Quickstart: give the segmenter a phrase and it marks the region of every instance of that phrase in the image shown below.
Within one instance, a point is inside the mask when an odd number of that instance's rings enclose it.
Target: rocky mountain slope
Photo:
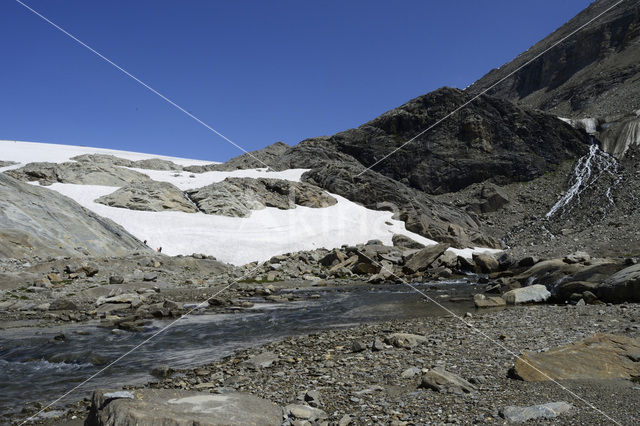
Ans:
[[[116,256],[125,254],[130,251],[148,249],[144,244],[132,236],[122,227],[85,209],[72,200],[52,191],[32,185],[25,184],[0,173],[0,250],[0,257],[19,258],[30,256],[38,256],[45,258],[50,256],[73,255]]]
[[[640,109],[640,4],[634,0],[625,0],[578,32],[550,50],[488,92],[492,96],[510,100],[518,104],[550,112],[556,115],[570,117],[587,117],[623,114]],[[497,82],[615,4],[618,0],[597,0],[568,22],[510,62],[484,76],[467,89],[468,93],[475,94]]]

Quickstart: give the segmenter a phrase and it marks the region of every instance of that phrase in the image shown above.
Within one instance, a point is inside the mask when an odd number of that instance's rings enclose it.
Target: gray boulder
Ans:
[[[392,240],[393,246],[404,248],[415,249],[421,249],[425,247],[424,245],[420,243],[415,241],[409,237],[404,235],[398,234],[393,234]]]
[[[93,393],[91,410],[84,425],[91,426],[119,425],[124,426],[164,426],[168,425],[181,426],[211,426],[280,425],[282,421],[282,409],[271,402],[249,394],[232,392],[216,394],[181,390],[149,389],[140,389],[127,392],[110,392],[99,390]]]
[[[551,295],[544,285],[538,284],[520,288],[519,288],[506,292],[503,297],[507,304],[512,304],[537,303],[546,301]]]
[[[515,406],[508,406],[501,410],[500,414],[506,420],[512,422],[524,422],[535,419],[547,419],[554,418],[562,414],[567,413],[573,409],[572,405],[564,401],[561,401],[525,407]]]
[[[170,183],[164,182],[148,181],[150,182],[136,182],[125,186],[110,194],[97,198],[96,202],[110,206],[135,210],[160,212],[161,211],[180,211],[190,213],[198,212],[196,206],[188,200],[182,191]]]
[[[459,376],[449,372],[441,367],[436,367],[423,374],[421,381],[420,387],[429,389],[443,393],[471,393],[476,391],[475,386]]]

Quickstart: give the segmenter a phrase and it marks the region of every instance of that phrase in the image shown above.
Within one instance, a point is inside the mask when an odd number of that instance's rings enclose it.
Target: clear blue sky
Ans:
[[[330,134],[358,125],[417,96],[443,86],[464,88],[491,69],[507,62],[588,6],[588,0],[548,0],[526,1],[501,0],[413,1],[310,1],[100,0],[24,0],[25,2],[248,150],[258,149],[276,141],[294,144],[308,137]],[[211,160],[225,160],[241,152],[168,104],[12,0],[0,1],[0,139],[36,141],[101,147]]]

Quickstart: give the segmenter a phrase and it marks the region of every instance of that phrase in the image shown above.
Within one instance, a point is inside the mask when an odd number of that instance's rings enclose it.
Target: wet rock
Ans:
[[[162,379],[170,377],[173,373],[173,368],[172,370],[169,366],[163,365],[162,366],[158,366],[153,368],[149,373],[155,377]]]
[[[225,425],[243,426],[253,424],[281,426],[282,410],[271,402],[249,394],[230,392],[216,394],[179,390],[157,389],[138,389],[131,392],[135,398],[107,398],[108,392],[99,390],[94,392],[89,416],[85,422],[87,426],[103,426],[116,424],[145,426],[184,425],[218,426]]]
[[[454,374],[447,371],[441,367],[436,367],[423,374],[420,385],[419,387],[433,390],[438,392],[449,393],[468,393],[475,392],[476,388],[464,379]]]
[[[480,308],[488,308],[506,306],[506,302],[502,297],[492,296],[486,296],[482,294],[475,294],[474,297],[474,303],[475,307]]]
[[[507,406],[500,411],[501,416],[506,420],[512,422],[524,422],[535,419],[550,419],[569,412],[573,409],[572,405],[563,401],[524,407],[516,406]]]
[[[552,349],[546,352],[525,352],[516,362],[510,373],[520,379],[527,381],[533,381],[591,379],[607,379],[622,378],[629,379],[640,376],[640,362],[632,360],[636,354],[640,354],[640,341],[633,338],[608,334],[597,334],[584,340]]]
[[[531,267],[540,261],[538,257],[532,256],[528,256],[523,258],[518,262],[518,267]]]
[[[538,284],[530,286],[519,288],[506,292],[503,297],[507,304],[537,303],[546,301],[551,295],[545,286]]]

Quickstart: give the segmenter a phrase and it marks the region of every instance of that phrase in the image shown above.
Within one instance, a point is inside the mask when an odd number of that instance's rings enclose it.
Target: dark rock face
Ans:
[[[627,0],[614,8],[490,90],[488,94],[563,116],[601,116],[624,113],[640,108],[638,97],[640,90],[640,45],[638,41],[640,37],[640,4],[632,0]],[[570,21],[507,64],[490,72],[467,89],[470,94],[478,93],[503,78],[607,9],[615,4],[615,0],[597,0]]]
[[[481,97],[385,159],[372,169],[383,175],[422,191],[433,194],[457,191],[470,185],[490,179],[499,184],[531,180],[554,168],[564,160],[576,158],[585,153],[588,146],[588,137],[555,118],[545,114],[525,110],[505,101],[489,97]],[[366,167],[374,164],[422,131],[428,128],[471,99],[470,95],[455,89],[443,88],[412,100],[359,127],[319,140],[318,138],[302,142],[281,159],[280,166],[315,167],[319,160],[315,152],[324,147],[326,158],[337,158],[345,154]]]
[[[0,257],[20,258],[26,256],[77,255],[110,256],[122,255],[134,250],[148,250],[148,248],[118,225],[85,209],[74,201],[53,191],[20,182],[4,174],[0,174],[0,251]]]

